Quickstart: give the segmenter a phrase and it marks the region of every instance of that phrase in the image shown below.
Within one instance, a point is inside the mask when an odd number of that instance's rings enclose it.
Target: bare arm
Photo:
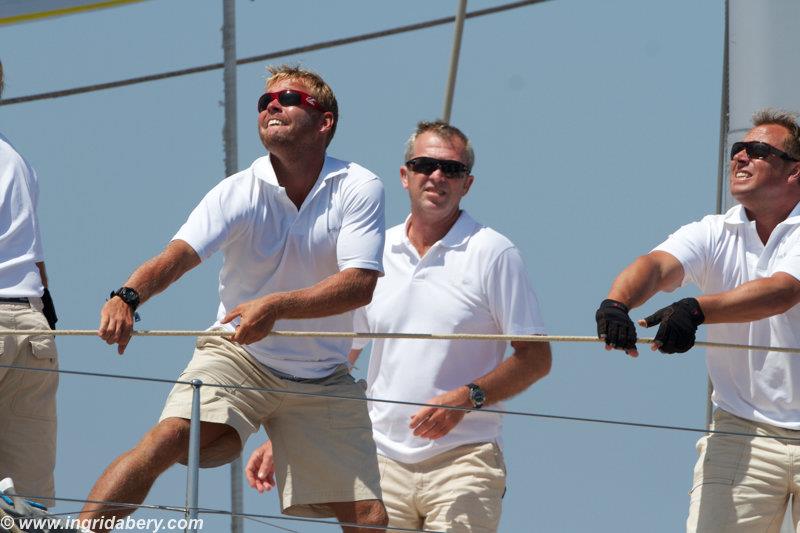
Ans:
[[[249,344],[264,338],[272,329],[277,319],[289,319],[315,318],[340,314],[368,304],[371,300],[379,275],[377,271],[363,269],[349,268],[330,276],[310,287],[293,291],[274,293],[238,305],[225,316],[221,323],[227,323],[240,316],[240,323],[230,340],[243,344]]]
[[[44,288],[48,288],[48,281],[45,264],[44,262],[37,262],[36,265],[39,271],[41,280]]]
[[[148,300],[153,296],[161,292],[187,272],[199,264],[201,259],[189,244],[181,240],[174,240],[158,255],[147,261],[137,268],[123,285],[134,289],[138,292],[140,299],[140,304]],[[130,307],[120,298],[112,298],[106,302],[101,311],[101,317],[98,335],[109,344],[118,343],[118,353],[122,355],[130,339],[133,327],[133,314]]]
[[[800,281],[788,274],[780,272],[769,277],[747,282],[731,290],[720,293],[702,296],[697,298],[705,317],[705,323],[722,323],[751,322],[786,312],[800,302]]]
[[[672,255],[662,251],[655,251],[638,258],[621,272],[614,281],[608,294],[607,298],[623,303],[631,309],[642,305],[659,291],[670,291],[680,286],[684,276],[684,269],[680,262]]]
[[[551,351],[548,343],[538,342],[511,342],[514,353],[494,369],[474,381],[486,394],[486,405],[491,405],[515,396],[549,373],[552,361]],[[466,411],[429,407],[423,407],[412,416],[410,426],[416,436],[431,439],[441,438],[451,431],[465,416]],[[465,385],[437,396],[425,403],[433,404],[470,407],[469,390]]]
[[[351,367],[353,367],[358,359],[362,351],[362,349],[351,349],[351,350],[348,355],[348,362]]]

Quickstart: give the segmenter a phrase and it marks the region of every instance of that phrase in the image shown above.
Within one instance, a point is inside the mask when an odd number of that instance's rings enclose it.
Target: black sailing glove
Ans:
[[[620,349],[627,351],[636,349],[635,345],[637,338],[636,329],[634,324],[629,315],[629,311],[628,307],[620,302],[606,298],[601,304],[596,313],[597,331],[599,339],[604,339],[607,346]]]
[[[698,301],[694,298],[685,298],[657,311],[643,320],[646,327],[661,324],[655,337],[655,343],[661,352],[669,354],[686,352],[694,346],[697,327],[704,322],[705,318]]]
[[[51,296],[49,291],[46,287],[43,292],[42,300],[43,307],[42,312],[46,319],[51,329],[55,330],[55,327],[58,320],[52,297]]]

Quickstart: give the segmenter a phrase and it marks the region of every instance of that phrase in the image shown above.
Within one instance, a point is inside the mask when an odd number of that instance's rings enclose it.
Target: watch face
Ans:
[[[476,404],[480,404],[484,403],[485,399],[485,395],[484,391],[480,390],[474,390],[473,393],[473,399]]]
[[[116,294],[120,296],[120,298],[128,304],[128,305],[137,306],[139,301],[138,294],[133,290],[129,288],[120,288]]]

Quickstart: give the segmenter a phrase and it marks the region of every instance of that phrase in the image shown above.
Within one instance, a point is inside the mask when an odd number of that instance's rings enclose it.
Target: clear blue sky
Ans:
[[[452,121],[471,137],[476,151],[476,181],[464,205],[475,218],[507,235],[522,249],[551,334],[594,335],[594,312],[619,269],[663,240],[670,231],[715,210],[723,33],[723,1],[556,0],[466,22]],[[99,310],[109,291],[121,285],[133,268],[162,249],[201,197],[224,176],[222,133],[222,71],[59,99],[0,108],[0,129],[39,170],[41,191],[40,213],[52,290],[63,328],[96,329]],[[509,475],[501,532],[675,532],[684,526],[697,434],[507,416],[504,438]],[[0,54],[6,70],[6,98],[221,61],[222,4],[217,0],[152,0],[124,7],[0,28]],[[409,204],[397,178],[405,140],[418,120],[440,116],[451,48],[453,26],[442,27],[286,58],[322,73],[338,95],[342,119],[330,153],[360,162],[381,176],[387,186],[387,224],[402,222]],[[510,409],[551,414],[703,427],[706,384],[703,350],[669,358],[644,350],[638,361],[588,344],[557,344],[551,376],[507,404]],[[168,389],[166,385],[66,376],[61,377],[57,495],[84,499],[102,469],[156,421]],[[269,2],[258,0],[237,2],[237,55],[243,57],[454,14],[457,1],[411,0],[388,2],[366,0]],[[62,368],[176,379],[191,355],[192,339],[135,338],[124,357],[93,338],[58,338]],[[141,309],[140,329],[204,329],[215,319],[219,258],[208,261]],[[238,68],[239,163],[242,168],[264,152],[256,133],[256,103],[265,79],[263,63]],[[228,468],[201,473],[201,507],[229,507]],[[186,469],[176,466],[159,481],[146,502],[183,505]],[[247,512],[278,514],[276,495],[259,496],[247,488],[245,506]],[[298,531],[337,531],[335,527],[280,522],[274,523]],[[655,299],[633,316],[642,316],[690,290]],[[205,531],[226,531],[227,519],[208,517]],[[470,0],[470,11],[503,2]],[[244,457],[263,440],[263,432],[249,441]],[[249,521],[246,532],[276,529]],[[70,513],[79,505],[63,503],[55,510]]]

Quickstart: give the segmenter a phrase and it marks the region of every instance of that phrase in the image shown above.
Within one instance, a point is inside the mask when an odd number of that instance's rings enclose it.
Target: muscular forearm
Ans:
[[[705,317],[705,323],[724,323],[749,322],[758,320],[783,313],[800,302],[800,281],[785,273],[778,273],[773,276],[745,283],[729,291],[710,295],[701,296],[697,298]]]
[[[370,270],[358,269],[346,269],[333,275],[310,287],[293,291],[273,293],[264,297],[265,301],[274,308],[277,318],[292,319],[315,318],[340,314],[368,304],[371,300],[377,282],[378,272]]]
[[[511,342],[515,352],[492,371],[474,381],[486,392],[486,405],[490,405],[510,398],[520,393],[549,373],[552,361],[551,351],[548,343],[540,342]]]
[[[683,277],[683,269],[679,262],[672,256],[663,252],[653,252],[640,257],[620,273],[614,281],[608,294],[608,298],[622,303],[632,309],[643,304],[659,291],[664,290],[672,290],[680,285]]]
[[[163,291],[189,270],[198,265],[201,261],[196,252],[185,241],[177,240],[171,242],[161,253],[142,264],[133,272],[124,285],[133,288],[138,292],[141,304],[153,296]]]

